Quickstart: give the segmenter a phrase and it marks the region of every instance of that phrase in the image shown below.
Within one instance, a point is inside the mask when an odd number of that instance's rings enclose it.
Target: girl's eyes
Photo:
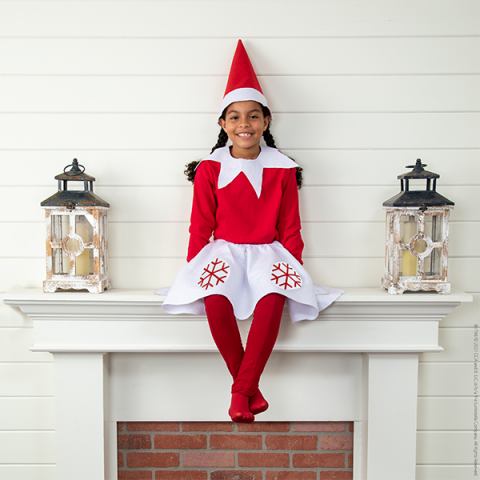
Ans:
[[[237,120],[240,118],[237,116],[232,116],[228,118],[231,120]],[[249,118],[253,119],[257,119],[259,118],[258,115],[251,115]]]

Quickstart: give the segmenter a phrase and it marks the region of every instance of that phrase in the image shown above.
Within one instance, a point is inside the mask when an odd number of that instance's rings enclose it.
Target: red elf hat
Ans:
[[[267,101],[263,93],[254,70],[244,46],[241,40],[239,40],[237,46],[232,63],[223,100],[222,99],[220,117],[224,110],[232,103],[240,101],[255,101],[268,108]]]

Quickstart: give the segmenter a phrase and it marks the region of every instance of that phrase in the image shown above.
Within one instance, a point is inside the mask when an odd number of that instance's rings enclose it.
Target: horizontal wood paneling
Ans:
[[[32,352],[28,350],[34,344],[34,333],[32,328],[4,328],[0,330],[0,362],[53,362],[52,354],[40,352]]]
[[[417,432],[417,465],[426,464],[462,464],[473,465],[473,432]]]
[[[332,0],[317,2],[297,0],[293,6],[291,1],[227,0],[180,1],[176,0],[115,2],[96,0],[93,15],[90,2],[74,1],[63,2],[51,1],[0,1],[0,31],[3,36],[79,36],[202,37],[213,36],[234,38],[263,37],[328,36],[377,36],[471,35],[478,33],[478,2],[465,0],[427,2],[407,1],[339,1]],[[268,28],[259,28],[257,22],[252,22],[252,10],[258,19],[268,19]],[[235,11],[235,15],[227,14]]]
[[[50,187],[46,195],[56,192],[57,183],[54,177],[76,157],[97,180],[94,184],[94,191],[100,186],[119,186],[167,185],[190,186],[183,172],[185,163],[206,157],[211,149],[185,150],[100,150],[68,149],[64,150],[9,150],[1,152],[1,158],[8,166],[9,174],[0,177],[0,185],[33,186],[43,186]],[[404,167],[415,162],[416,158],[421,158],[428,169],[442,175],[438,182],[437,189],[441,194],[445,185],[480,185],[480,150],[431,150],[415,149],[411,151],[398,150],[299,150],[282,148],[284,153],[294,158],[304,169],[304,185],[364,185],[391,186],[389,194],[392,196],[400,191],[400,183],[396,176],[409,170]],[[32,163],[42,165],[41,169],[25,168]],[[217,140],[212,136],[210,148]],[[455,165],[461,165],[461,168],[451,168]]]
[[[0,383],[0,397],[23,396],[52,396],[54,392],[53,363],[4,363],[0,363],[0,377],[2,380]]]
[[[0,149],[66,149],[73,151],[80,149],[160,149],[188,148],[209,150],[218,135],[217,114],[51,114],[0,114],[0,127],[3,133],[0,139]],[[424,113],[358,113],[300,114],[279,114],[275,116],[275,123],[272,129],[280,148],[287,149],[305,148],[310,149],[450,149],[479,148],[480,115],[473,113],[448,113],[444,114]]]
[[[473,463],[470,465],[438,465],[440,466],[432,465],[421,465],[416,467],[416,480],[472,480],[473,476]]]
[[[27,463],[38,464],[51,464],[55,462],[55,446],[54,431],[44,431],[40,432],[0,432],[0,463],[9,464]]]
[[[473,396],[473,362],[468,363],[421,363],[419,366],[419,385],[418,396]]]
[[[8,398],[4,397],[0,399],[0,411],[3,413],[0,416],[0,430],[54,430],[55,426],[55,402],[54,397],[36,398]],[[8,480],[8,477],[2,477],[0,468],[0,478],[4,478]]]
[[[11,480],[51,480],[56,478],[56,470],[55,465],[18,465],[14,466],[6,465],[0,465],[0,478]]]
[[[192,111],[217,114],[226,79],[222,76],[68,76],[23,76],[13,75],[0,77],[0,108],[2,112],[114,112],[191,113]],[[479,111],[480,107],[480,92],[477,87],[479,80],[477,75],[411,76],[334,76],[264,76],[259,79],[275,118],[278,113],[301,112],[323,113],[328,112],[439,112]],[[455,95],[447,94],[454,91]]]
[[[222,75],[226,78],[237,38],[229,36],[231,40],[206,38],[198,38],[193,41],[182,38],[46,38],[0,38],[0,70],[1,74],[125,75]],[[394,75],[417,74],[480,74],[480,38],[472,37],[362,38],[259,38],[252,41],[246,40],[245,44],[257,75],[334,75],[385,74]],[[316,61],[304,61],[314,57]]]
[[[420,397],[418,400],[418,419],[417,426],[418,430],[473,430],[474,408],[474,401],[473,397],[457,397],[453,398],[443,397]]]

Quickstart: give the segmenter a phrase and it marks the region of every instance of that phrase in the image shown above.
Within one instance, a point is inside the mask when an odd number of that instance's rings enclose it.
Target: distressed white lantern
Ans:
[[[436,181],[439,175],[425,170],[421,160],[417,159],[416,164],[405,168],[414,168],[411,172],[397,176],[401,181],[401,192],[383,203],[386,213],[386,246],[385,269],[382,285],[391,294],[401,294],[405,291],[425,291],[434,290],[441,294],[450,294],[450,284],[447,280],[449,229],[450,210],[453,209],[454,203],[436,192]],[[411,190],[410,181],[426,181],[426,189]]]
[[[95,178],[85,173],[85,169],[75,158],[72,164],[65,167],[64,172],[55,177],[58,181],[58,192],[42,202],[41,206],[45,209],[46,227],[46,279],[43,284],[43,292],[54,292],[58,289],[66,290],[71,289],[79,290],[86,289],[92,293],[100,293],[111,288],[108,272],[107,212],[109,204],[93,193],[93,182]],[[81,182],[82,189],[68,189],[69,182]],[[70,170],[66,171],[71,166]]]

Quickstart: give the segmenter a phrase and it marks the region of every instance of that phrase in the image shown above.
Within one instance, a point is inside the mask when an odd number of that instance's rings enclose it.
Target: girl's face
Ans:
[[[256,159],[261,151],[259,144],[264,132],[267,128],[270,120],[270,116],[264,116],[261,105],[254,101],[243,101],[230,104],[227,108],[225,119],[220,118],[220,124],[232,142],[231,155],[235,158]]]

